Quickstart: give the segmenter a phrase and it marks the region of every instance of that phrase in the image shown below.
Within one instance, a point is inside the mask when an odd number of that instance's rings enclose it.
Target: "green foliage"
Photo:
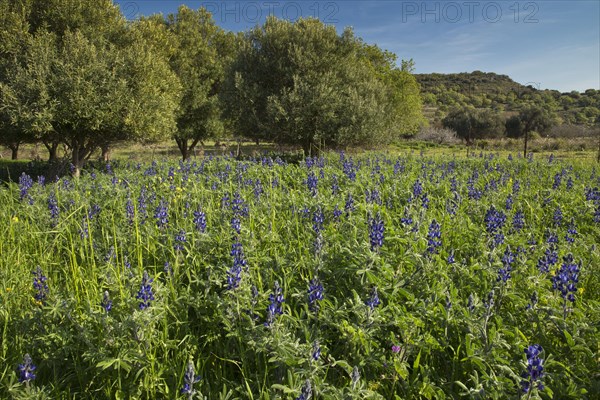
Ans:
[[[465,140],[468,144],[472,144],[474,140],[489,137],[498,137],[503,134],[504,130],[502,117],[499,113],[492,110],[482,110],[471,108],[456,108],[450,112],[442,122],[445,127],[454,130],[459,137]]]
[[[239,134],[253,138],[270,140],[282,144],[301,144],[306,154],[317,151],[323,146],[347,146],[359,144],[382,144],[419,124],[419,118],[404,127],[398,127],[404,118],[421,115],[417,84],[408,73],[393,68],[391,53],[382,53],[378,48],[366,46],[348,29],[338,36],[335,27],[326,25],[315,19],[301,19],[293,23],[271,17],[263,26],[254,28],[246,34],[244,44],[228,72],[223,97],[228,117],[232,119],[236,130]]]
[[[9,126],[2,135],[3,140],[11,140],[16,135],[21,142],[40,140],[53,143],[54,149],[59,141],[69,146],[76,175],[93,150],[99,146],[105,146],[118,140],[159,140],[172,135],[175,122],[174,114],[178,101],[179,82],[164,59],[157,57],[141,37],[127,27],[117,8],[110,1],[88,2],[74,0],[65,2],[47,2],[24,15],[29,19],[22,23],[31,28],[23,33],[16,50],[6,53],[1,84],[1,113],[3,124]]]
[[[194,385],[198,398],[297,398],[308,379],[314,399],[388,399],[521,398],[521,374],[527,370],[524,348],[535,343],[543,347],[545,389],[532,391],[523,398],[593,398],[600,386],[597,366],[600,310],[599,241],[597,175],[589,162],[538,159],[501,159],[490,154],[473,158],[372,155],[354,157],[329,155],[289,165],[267,158],[245,161],[217,157],[199,164],[187,162],[159,162],[134,166],[116,164],[83,171],[82,179],[33,184],[29,190],[12,182],[0,188],[0,311],[0,398],[80,398],[113,399],[186,398],[180,391],[190,359],[200,380]],[[551,282],[568,253],[581,265],[573,303],[566,303]],[[232,263],[232,243],[240,241],[246,261],[238,289],[227,290]],[[276,280],[283,291],[282,314],[266,327],[268,305]],[[370,246],[370,217],[379,214],[385,226],[383,246],[374,251]],[[18,382],[18,367],[26,353],[32,356],[37,378],[27,384]],[[150,276],[154,300],[141,311],[137,297],[145,270]],[[317,276],[323,285],[323,296],[317,312],[309,306],[308,283]],[[39,266],[48,279],[46,298],[37,301],[32,272]],[[486,228],[486,216],[492,207],[506,215],[506,223],[493,234]],[[434,219],[442,225],[438,254],[428,252],[429,226]],[[498,278],[506,251],[513,252],[512,277],[505,282]],[[547,271],[539,269],[539,261],[554,250],[559,261]],[[318,236],[314,229],[319,210],[324,213],[320,252],[314,252]],[[335,217],[335,209],[343,210],[349,194],[354,197],[354,208]],[[377,286],[380,303],[371,310],[366,302]],[[199,230],[194,212],[205,212],[206,231]],[[309,174],[319,177],[314,196],[306,185]],[[166,205],[166,226],[158,225],[159,205]],[[230,221],[240,211],[241,229],[237,235]],[[518,230],[511,221],[522,210],[524,226]],[[378,192],[382,203],[365,198],[365,190]],[[103,307],[105,291],[113,304],[108,313]],[[312,357],[315,340],[322,350],[317,360]],[[556,221],[556,207],[562,208],[563,219]],[[417,180],[424,191],[415,194]]]
[[[508,76],[476,71],[470,73],[448,74],[414,74],[422,89],[424,102],[426,106],[438,108],[446,111],[452,107],[463,107],[470,106],[478,108],[490,108],[508,113],[507,117],[524,109],[532,106],[544,109],[557,116],[557,123],[574,124],[589,126],[593,126],[596,118],[600,113],[600,91],[593,89],[589,89],[582,93],[575,91],[567,93],[561,93],[555,90],[541,90],[532,85],[523,85],[513,81]],[[438,122],[441,118],[429,117],[432,122]]]
[[[191,152],[199,141],[209,138],[217,138],[225,132],[218,95],[223,78],[225,68],[233,57],[236,45],[234,35],[225,32],[215,24],[211,14],[204,7],[195,11],[181,5],[177,13],[169,15],[164,22],[167,32],[171,36],[169,43],[172,47],[169,59],[172,68],[182,84],[182,88],[179,105],[176,112],[177,130],[174,136],[184,160],[188,158]]]

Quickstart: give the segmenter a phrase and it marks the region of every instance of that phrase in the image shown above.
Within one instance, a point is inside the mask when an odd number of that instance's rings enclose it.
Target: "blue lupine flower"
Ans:
[[[333,211],[333,217],[335,221],[338,221],[341,216],[343,213],[339,208],[337,204],[336,204]]]
[[[450,296],[448,295],[446,295],[445,309],[448,311],[451,310],[452,306],[452,302]]]
[[[359,370],[357,366],[355,366],[351,374],[352,389],[354,390],[360,379],[360,374]]]
[[[141,218],[141,224],[144,224],[147,217],[147,197],[146,195],[147,193],[145,188],[142,188],[140,194],[138,198],[138,210],[137,208],[138,213]]]
[[[334,195],[334,196],[338,193],[340,189],[337,175],[334,174],[332,177],[332,195]]]
[[[134,221],[135,213],[135,209],[132,201],[130,197],[128,197],[126,204],[126,215],[129,225],[133,225]]]
[[[48,207],[50,214],[51,222],[51,226],[54,227],[58,224],[59,214],[59,210],[58,203],[56,197],[54,193],[51,193],[48,198]]]
[[[310,380],[307,379],[304,384],[302,388],[300,396],[295,399],[297,400],[310,400],[312,396],[312,388]]]
[[[577,289],[576,286],[578,281],[581,263],[575,263],[572,254],[567,254],[563,259],[563,263],[560,268],[552,278],[552,289],[559,291],[563,299],[573,302],[575,301],[575,293]]]
[[[375,218],[369,218],[369,234],[370,240],[371,250],[376,252],[383,245],[385,228],[384,223],[379,212],[378,212]]]
[[[36,370],[36,366],[33,363],[31,358],[29,354],[25,354],[23,359],[23,363],[18,365],[19,375],[19,382],[28,384],[28,383],[36,378],[34,371]]]
[[[200,209],[202,208],[198,208],[198,210],[193,213],[194,217],[193,222],[195,224],[196,230],[202,233],[206,232],[206,217],[205,213]]]
[[[514,230],[516,231],[520,231],[524,226],[524,213],[520,210],[514,214],[512,224]]]
[[[506,215],[502,211],[496,210],[493,205],[487,212],[484,220],[486,225],[486,229],[489,234],[496,234],[503,227],[506,220]]]
[[[518,194],[520,190],[520,181],[515,179],[513,183],[512,190],[514,195]]]
[[[422,206],[424,209],[428,209],[428,206],[430,201],[426,193],[425,192],[422,196],[421,201],[422,199]]]
[[[167,260],[164,264],[163,270],[166,276],[172,276],[173,274],[173,270],[169,262]]]
[[[151,301],[155,300],[155,299],[151,285],[153,279],[149,277],[147,271],[144,271],[142,281],[136,299],[140,300],[139,309],[143,310],[149,307]]]
[[[371,191],[368,189],[365,190],[366,202],[368,203],[372,203],[380,205],[382,204],[382,202],[379,190],[377,188],[373,188]]]
[[[267,317],[264,326],[271,326],[277,316],[283,314],[282,304],[285,300],[282,293],[282,289],[277,281],[275,281],[274,286],[273,293],[269,295],[269,300],[270,302],[267,308]]]
[[[104,257],[103,261],[106,263],[112,264],[115,259],[116,259],[116,255],[114,246],[110,246],[110,247],[107,253]]]
[[[309,309],[317,314],[320,308],[319,302],[324,299],[324,289],[317,276],[310,281],[309,286],[308,293]]]
[[[355,210],[354,201],[352,194],[348,193],[345,204],[345,211],[347,215],[354,211]]]
[[[553,219],[555,226],[559,226],[562,224],[563,216],[560,206],[557,206],[553,216]]]
[[[447,263],[450,264],[454,264],[455,262],[454,250],[453,249],[449,255],[448,254]]]
[[[316,361],[320,358],[321,352],[321,348],[318,340],[313,342],[312,352],[311,356],[312,360]]]
[[[33,200],[29,194],[29,190],[32,188],[33,184],[34,183],[32,178],[28,175],[23,172],[19,178],[20,200],[27,198],[29,199],[29,203],[33,205]]]
[[[247,205],[241,196],[237,191],[236,193],[234,193],[233,199],[231,203],[231,209],[234,216],[241,217],[247,217],[249,214],[249,209]]]
[[[156,218],[156,222],[159,229],[165,229],[168,224],[168,203],[163,199],[162,201],[161,199],[159,206],[156,208],[154,216]]]
[[[321,209],[321,207],[318,207],[316,211],[313,214],[312,220],[313,222],[313,231],[318,234],[319,233],[323,230],[324,222],[324,215]]]
[[[230,254],[233,258],[233,264],[231,268],[227,271],[228,279],[228,290],[236,289],[239,285],[241,281],[241,274],[247,263],[245,259],[243,248],[240,242],[237,241],[232,244],[232,246]]]
[[[109,292],[107,291],[105,291],[103,295],[103,299],[101,303],[101,305],[103,308],[107,313],[111,311],[112,307],[112,300],[110,299]]]
[[[507,247],[502,257],[503,268],[499,269],[497,281],[501,281],[505,284],[511,277],[512,265],[515,260],[515,254],[511,252],[510,248]]]
[[[344,173],[348,178],[350,181],[354,182],[356,179],[356,170],[352,160],[345,160],[343,164],[343,169]]]
[[[492,289],[488,295],[488,301],[486,302],[484,302],[484,306],[489,313],[489,310],[493,307],[495,303],[494,299],[495,293]]]
[[[39,186],[44,186],[45,184],[46,179],[45,176],[41,175],[37,177],[37,182]]]
[[[231,220],[231,226],[234,231],[238,234],[242,233],[241,232],[241,221],[237,216],[233,216]]]
[[[558,244],[558,235],[553,232],[547,230],[545,234],[547,238],[546,241],[547,243],[553,245]]]
[[[365,301],[365,306],[366,304],[369,308],[371,312],[380,304],[380,300],[378,294],[377,287],[373,287],[371,291],[370,297]]]
[[[467,182],[468,196],[471,199],[479,200],[482,196],[483,195],[482,191],[479,190],[475,188],[475,182],[478,176],[477,171],[475,171],[472,177],[469,178]]]
[[[441,227],[434,218],[429,227],[429,230],[427,235],[428,243],[427,251],[431,254],[437,254],[438,248],[442,245],[441,236]]]
[[[80,231],[80,236],[82,239],[86,239],[89,238],[89,230],[88,221],[84,218],[83,222],[82,223],[82,227]]]
[[[529,393],[532,389],[537,387],[538,390],[543,390],[544,388],[542,381],[544,375],[543,368],[543,360],[540,356],[544,348],[538,344],[534,344],[525,349],[525,353],[527,358],[527,370],[522,375],[523,380],[521,382],[521,386],[524,393]]]
[[[184,245],[186,242],[186,234],[185,230],[180,230],[175,236],[174,250],[177,251],[183,251],[184,249]]]
[[[534,308],[538,302],[538,297],[537,292],[534,291],[531,296],[530,301],[526,307],[526,310],[530,310]]]
[[[506,210],[511,210],[514,202],[513,199],[512,195],[509,194],[506,200],[505,206]]]
[[[305,182],[312,196],[314,197],[317,195],[318,189],[318,179],[316,175],[311,171],[308,175],[307,179]]]
[[[260,196],[264,193],[264,190],[260,180],[258,179],[257,179],[254,184],[253,192],[256,199],[259,200],[260,200]]]
[[[397,175],[404,172],[405,170],[405,166],[402,164],[401,164],[400,160],[397,160],[394,166],[394,175]]]
[[[196,392],[193,386],[202,379],[201,377],[195,375],[195,370],[193,362],[190,360],[188,363],[184,377],[184,383],[181,389],[181,394],[187,394],[189,399],[191,400]]]
[[[559,188],[561,184],[562,178],[562,174],[560,173],[556,173],[554,177],[554,182],[552,188],[555,190]]]
[[[88,218],[90,221],[94,219],[101,211],[101,207],[97,204],[93,204],[88,212]]]
[[[222,208],[227,209],[230,207],[231,203],[229,194],[225,193],[222,198],[221,200],[221,204]]]
[[[33,283],[33,287],[36,292],[34,296],[35,300],[39,302],[44,303],[49,293],[49,288],[47,284],[47,278],[44,274],[40,266],[38,266],[36,270],[31,273],[34,275]]]
[[[467,309],[471,312],[473,311],[475,307],[474,302],[474,298],[472,294],[470,294],[468,298]]]
[[[321,232],[318,232],[314,241],[313,248],[315,256],[319,257],[321,254],[323,247],[324,243],[323,236]]]
[[[550,268],[555,265],[558,261],[558,254],[554,245],[551,245],[547,250],[546,248],[545,254],[538,261],[537,267],[541,273],[548,273]]]
[[[574,185],[573,181],[571,177],[569,177],[566,184],[566,188],[567,190],[571,190],[572,189]]]
[[[412,192],[412,198],[415,199],[421,196],[421,195],[423,191],[423,187],[420,181],[420,180],[417,179],[413,185]]]
[[[575,236],[578,234],[575,223],[574,218],[572,218],[568,228],[567,233],[565,236],[566,241],[570,243],[574,243],[575,239]]]
[[[413,222],[413,220],[408,213],[408,210],[405,210],[404,215],[401,219],[401,223],[404,225],[411,225]]]

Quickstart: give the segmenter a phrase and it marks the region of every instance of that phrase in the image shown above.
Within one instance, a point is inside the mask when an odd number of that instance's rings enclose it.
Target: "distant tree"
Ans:
[[[414,66],[414,60],[402,60],[400,69],[396,66],[397,57],[394,53],[382,50],[376,45],[362,44],[360,51],[373,68],[375,76],[384,84],[387,95],[388,121],[390,134],[393,139],[416,134],[427,122],[422,113],[423,101],[420,92],[420,86],[412,73]]]
[[[300,19],[294,23],[269,17],[264,25],[253,29],[247,33],[243,46],[227,75],[223,99],[227,116],[231,118],[238,133],[247,137],[272,140],[277,143],[300,145],[307,155],[317,152],[323,145],[344,146],[359,144],[383,143],[391,139],[388,129],[390,125],[388,89],[381,79],[376,76],[373,65],[365,55],[363,45],[348,28],[339,36],[334,26],[327,26],[315,19]],[[396,79],[401,89],[403,76],[399,75]]]
[[[177,100],[178,81],[167,64],[157,57],[141,41],[122,48],[110,44],[99,48],[78,33],[66,33],[55,64],[51,81],[52,97],[57,100],[54,122],[54,129],[61,141],[68,145],[72,153],[72,163],[75,168],[75,176],[79,175],[80,169],[95,149],[120,140],[135,140],[145,142],[165,139],[174,131]]]
[[[164,22],[171,37],[169,44],[171,45],[170,64],[182,84],[180,100],[177,115],[176,131],[174,137],[184,160],[188,158],[199,142],[208,138],[217,138],[222,135],[225,129],[218,95],[220,91],[225,69],[235,54],[237,44],[235,35],[224,31],[216,24],[207,10],[202,8],[195,11],[185,6],[180,6],[176,14],[170,14]]]
[[[78,176],[84,163],[98,146],[105,149],[112,143],[121,140],[136,140],[144,142],[165,139],[174,133],[175,113],[178,103],[179,82],[165,59],[159,56],[142,36],[126,22],[115,5],[109,0],[91,2],[84,0],[16,0],[17,12],[8,15],[18,15],[23,18],[4,23],[8,17],[0,17],[8,32],[22,32],[18,40],[11,39],[2,45],[3,52],[0,58],[1,120],[5,124],[8,119],[12,128],[9,132],[18,132],[18,138],[42,140],[54,158],[59,143],[64,143],[71,151],[71,161],[75,168],[74,175]],[[6,9],[4,0],[0,0],[0,9]],[[6,62],[6,53],[13,58]]]
[[[548,131],[555,123],[555,116],[548,111],[536,106],[530,106],[522,110],[518,115],[508,118],[505,125],[508,138],[509,137],[517,138],[524,137],[524,157],[527,155],[528,141],[530,133],[534,131],[541,133]]]
[[[16,2],[7,0],[0,0],[0,143],[11,150],[13,159],[17,158],[20,144],[28,140],[27,136],[22,133],[20,127],[21,119],[16,111],[20,100],[11,83],[20,74],[23,61],[22,55],[25,47],[25,43],[29,38],[27,21],[26,16],[28,8]]]
[[[0,141],[12,150],[12,158],[17,159],[19,144],[27,142],[31,143],[40,141],[46,135],[53,130],[52,126],[55,104],[55,100],[51,98],[49,88],[49,79],[51,75],[52,64],[55,60],[55,39],[54,35],[42,31],[33,35],[27,34],[23,41],[20,54],[13,58],[13,62],[4,70],[5,80],[0,82],[0,119],[4,128],[0,134]]]
[[[481,110],[469,107],[464,108],[456,108],[449,113],[442,121],[444,127],[454,130],[460,138],[464,139],[468,145],[472,145],[476,139],[487,137],[496,137],[502,134],[504,130],[503,122],[499,113],[492,110]]]

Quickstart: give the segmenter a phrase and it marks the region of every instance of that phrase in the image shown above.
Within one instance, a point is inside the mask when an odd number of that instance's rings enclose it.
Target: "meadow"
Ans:
[[[353,154],[333,153],[292,163],[262,155],[241,160],[226,156],[209,156],[188,162],[141,162],[122,160],[85,169],[80,179],[20,176],[19,181],[0,186],[0,398],[23,399],[127,399],[183,398],[194,399],[535,399],[598,399],[600,394],[600,173],[592,159],[564,159],[551,156],[481,153],[470,157],[406,152]]]

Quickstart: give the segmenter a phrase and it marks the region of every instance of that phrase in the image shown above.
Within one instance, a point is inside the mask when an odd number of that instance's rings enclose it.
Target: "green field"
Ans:
[[[360,399],[499,399],[514,398],[595,399],[600,391],[599,357],[600,285],[600,176],[592,157],[569,159],[536,154],[527,159],[505,153],[466,156],[466,148],[427,148],[418,144],[413,149],[392,149],[387,153],[331,154],[294,163],[261,156],[243,160],[207,154],[185,163],[173,161],[139,163],[117,148],[111,165],[90,165],[79,180],[22,177],[0,188],[0,398],[107,398],[308,399]]]

